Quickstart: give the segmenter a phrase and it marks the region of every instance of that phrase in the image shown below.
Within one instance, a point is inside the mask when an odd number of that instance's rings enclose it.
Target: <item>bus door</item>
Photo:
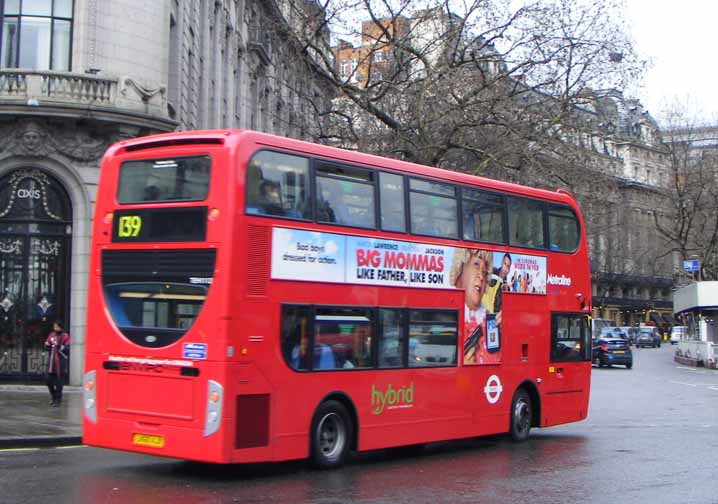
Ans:
[[[545,411],[544,418],[548,416],[551,423],[555,423],[577,419],[586,415],[587,393],[590,382],[590,375],[586,373],[586,366],[590,366],[591,355],[590,338],[590,333],[587,315],[578,313],[553,313],[551,319],[550,355],[545,384],[547,407],[541,409]]]

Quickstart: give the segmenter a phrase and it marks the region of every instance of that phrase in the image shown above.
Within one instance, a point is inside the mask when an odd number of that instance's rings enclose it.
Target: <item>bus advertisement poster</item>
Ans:
[[[427,288],[449,289],[456,288],[451,278],[452,264],[456,255],[455,247],[325,233],[283,228],[273,228],[271,275],[272,279],[316,281],[320,279],[325,282]],[[546,257],[484,251],[493,257],[488,263],[506,285],[504,291],[538,294],[546,294]],[[502,261],[507,262],[505,272],[500,271]]]

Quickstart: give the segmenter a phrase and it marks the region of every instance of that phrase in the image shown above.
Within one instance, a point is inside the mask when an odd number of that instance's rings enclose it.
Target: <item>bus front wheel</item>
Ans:
[[[532,410],[530,397],[522,387],[516,391],[512,400],[510,424],[510,433],[511,437],[514,442],[523,442],[529,437],[532,421]]]
[[[321,469],[327,469],[341,466],[347,458],[353,433],[353,425],[346,407],[340,401],[330,400],[322,403],[317,409],[312,420],[311,435],[311,461],[314,466]]]

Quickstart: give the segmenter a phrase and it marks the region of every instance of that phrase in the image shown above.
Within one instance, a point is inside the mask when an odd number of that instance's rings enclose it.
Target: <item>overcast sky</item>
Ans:
[[[627,91],[635,95],[655,118],[660,120],[663,111],[677,100],[697,119],[718,124],[718,65],[715,60],[718,49],[718,3],[714,0],[626,0],[633,35],[637,49],[642,56],[651,60],[653,65],[646,73],[642,88]]]

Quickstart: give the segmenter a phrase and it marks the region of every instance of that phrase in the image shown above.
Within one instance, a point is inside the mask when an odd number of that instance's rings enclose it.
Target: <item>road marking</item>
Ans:
[[[699,374],[706,374],[706,370],[702,370],[696,367],[676,366],[676,369],[685,370],[693,372]]]
[[[696,387],[698,385],[696,384],[688,383],[671,380],[670,379],[670,383],[678,384],[692,387]]]
[[[88,445],[70,445],[68,446],[60,446],[52,447],[54,446],[39,447],[17,448],[10,448],[0,449],[0,452],[24,452],[46,450],[59,450],[63,449],[86,448]]]

